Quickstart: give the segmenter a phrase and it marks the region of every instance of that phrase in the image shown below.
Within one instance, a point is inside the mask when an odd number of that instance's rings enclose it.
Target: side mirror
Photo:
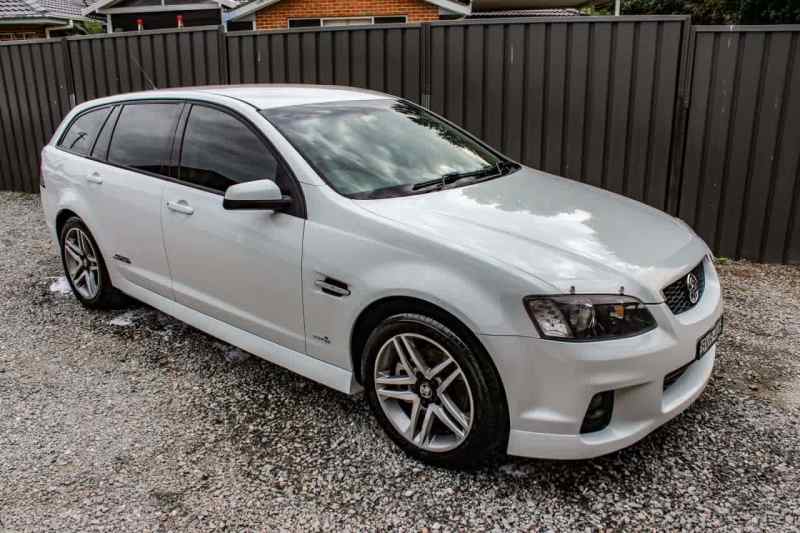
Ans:
[[[291,197],[283,195],[276,183],[270,180],[263,179],[230,186],[226,191],[223,202],[224,210],[268,210],[279,211],[284,210],[293,204]]]

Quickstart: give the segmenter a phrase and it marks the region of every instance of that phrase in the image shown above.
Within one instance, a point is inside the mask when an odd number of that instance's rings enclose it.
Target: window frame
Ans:
[[[70,154],[113,167],[169,182],[224,197],[224,193],[180,180],[176,176],[159,174],[114,163],[107,159],[111,143],[122,112],[118,112],[106,150],[105,159],[74,153],[60,146],[61,139],[77,119],[87,113],[106,107],[123,106],[131,104],[164,103],[176,103],[183,104],[183,108],[172,136],[170,156],[166,162],[173,168],[177,167],[190,108],[194,105],[201,105],[217,109],[231,115],[253,131],[282,167],[287,177],[293,200],[292,207],[285,213],[300,218],[307,219],[307,205],[302,187],[293,170],[284,157],[265,134],[249,119],[241,113],[222,104],[191,98],[152,98],[121,100],[90,107],[74,117],[59,138],[55,148]],[[251,106],[261,118],[271,125],[256,106]],[[177,142],[180,134],[180,143]]]
[[[63,131],[56,142],[56,148],[79,157],[86,157],[91,159],[91,155],[95,148],[98,139],[100,135],[114,111],[115,104],[105,104],[84,110],[73,118],[68,125]],[[63,144],[67,135],[75,125],[78,120],[92,112],[99,111],[106,108],[110,108],[109,112],[104,119],[91,143],[88,152],[84,154],[63,146]]]

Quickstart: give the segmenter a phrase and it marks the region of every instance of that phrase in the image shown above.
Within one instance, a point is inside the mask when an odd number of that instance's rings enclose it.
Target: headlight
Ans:
[[[656,322],[647,308],[636,298],[618,295],[570,295],[568,296],[532,296],[524,299],[525,307],[543,338],[570,341],[605,340],[640,334],[655,328]]]

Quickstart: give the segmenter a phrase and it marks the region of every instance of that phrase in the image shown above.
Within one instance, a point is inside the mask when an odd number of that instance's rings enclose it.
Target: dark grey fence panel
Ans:
[[[800,122],[800,27],[695,27],[691,95],[679,211],[680,216],[695,227],[718,254],[731,257],[742,257],[770,262],[800,263]]]
[[[226,35],[229,83],[306,83],[346,85],[377,90],[404,97],[417,102],[421,101],[421,27],[417,25],[388,25],[384,26],[285,31],[235,32]]]
[[[63,50],[59,41],[40,40],[23,43],[0,44],[0,149],[3,153],[0,157],[0,188],[30,192],[38,191],[39,162],[38,155],[43,145],[47,142],[69,108],[67,71]]]
[[[159,88],[214,84],[221,83],[220,40],[225,37],[215,26],[177,31],[153,31],[67,38],[66,43],[72,68],[71,73],[75,88],[75,103],[120,93]]]
[[[800,26],[742,27],[690,27],[688,17],[590,17],[478,20],[426,24],[228,33],[213,27],[103,35],[0,44],[0,189],[37,191],[40,149],[72,105],[97,97],[154,88],[225,83],[311,83],[346,85],[388,92],[425,104],[517,159],[538,168],[613,190],[679,215],[695,227],[719,255],[800,263],[800,122]]]
[[[431,107],[513,157],[535,167],[600,186],[667,209],[671,175],[671,165],[682,56],[689,27],[687,17],[618,17],[515,19],[432,23],[431,33]]]

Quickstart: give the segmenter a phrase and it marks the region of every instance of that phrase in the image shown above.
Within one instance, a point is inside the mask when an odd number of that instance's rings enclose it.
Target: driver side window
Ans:
[[[280,164],[259,136],[237,118],[220,110],[195,104],[189,114],[183,139],[179,175],[181,181],[223,193],[230,185],[261,179],[269,179],[282,185]]]

